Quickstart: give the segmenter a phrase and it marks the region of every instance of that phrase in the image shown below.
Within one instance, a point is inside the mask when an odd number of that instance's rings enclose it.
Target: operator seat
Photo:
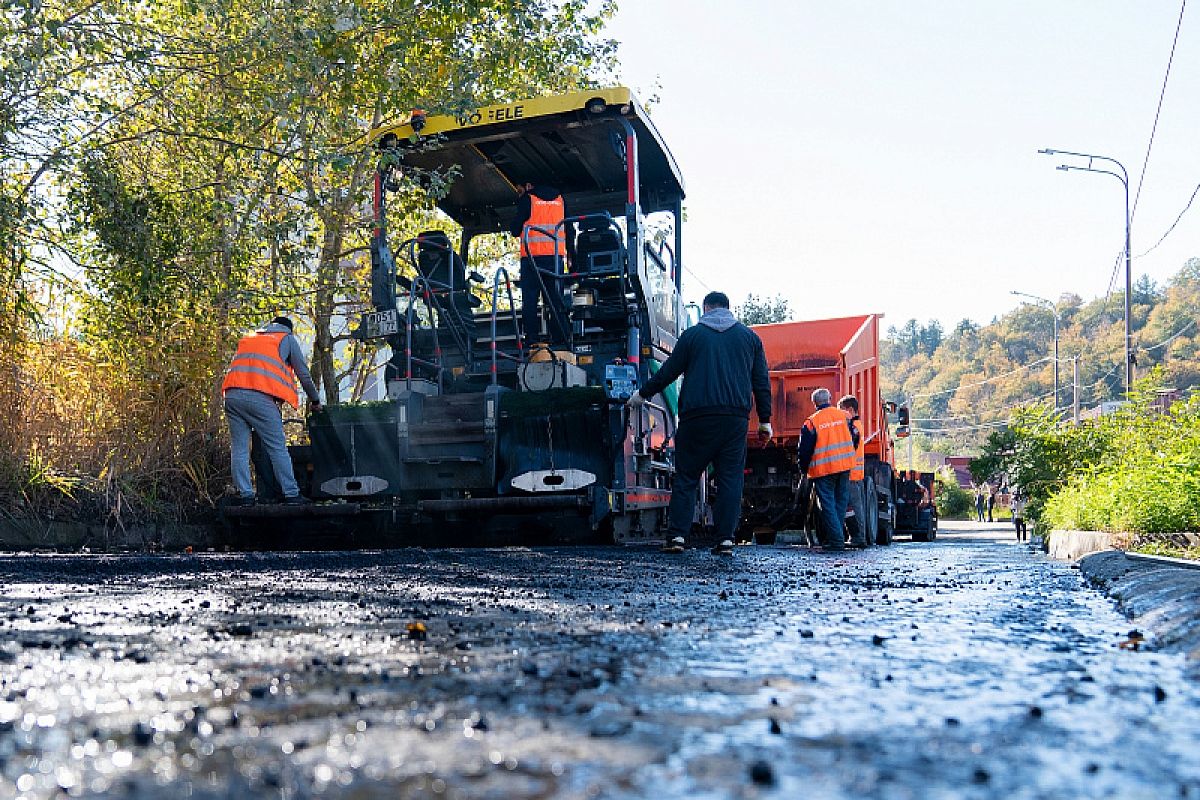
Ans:
[[[620,232],[614,228],[611,218],[606,215],[588,216],[578,222],[578,232],[574,241],[573,270],[579,275],[578,289],[590,298],[591,306],[576,307],[576,314],[585,319],[585,330],[614,325],[624,318],[625,301],[622,291],[623,252]]]
[[[621,244],[618,232],[612,226],[608,217],[589,217],[579,222],[579,229],[575,242],[575,257],[574,268],[576,272],[598,275],[619,273],[621,268],[620,260]]]

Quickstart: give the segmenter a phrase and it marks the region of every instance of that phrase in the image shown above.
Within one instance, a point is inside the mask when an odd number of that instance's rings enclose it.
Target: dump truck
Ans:
[[[629,543],[660,541],[670,500],[677,404],[673,389],[631,412],[624,403],[667,359],[685,325],[686,309],[680,298],[684,183],[675,159],[631,90],[614,87],[500,104],[443,115],[420,112],[371,133],[379,155],[373,195],[374,233],[371,242],[371,304],[352,335],[365,344],[388,348],[382,378],[387,397],[373,402],[327,405],[307,419],[308,446],[294,451],[303,493],[319,502],[300,510],[261,506],[228,510],[234,522],[262,527],[273,519],[335,531],[346,545],[369,540],[387,546],[415,543],[449,544],[599,540]],[[538,279],[560,302],[542,302],[536,331],[522,329],[522,295],[513,285],[516,243],[509,231],[525,181],[554,186],[564,198],[566,219],[542,235],[566,239],[566,256],[554,255],[554,269],[539,270]],[[428,205],[442,223],[411,237],[394,237],[386,214],[390,195],[426,186]],[[552,330],[566,331],[566,341],[540,341]]]
[[[869,542],[891,544],[896,522],[896,478],[893,441],[889,433],[889,415],[896,413],[896,405],[883,400],[879,385],[879,315],[867,315],[751,326],[763,342],[771,381],[773,437],[767,442],[758,441],[753,425],[748,435],[741,537],[771,542],[779,530],[803,530],[815,541],[815,524],[811,485],[799,472],[795,457],[803,424],[815,410],[811,400],[813,390],[827,388],[835,401],[851,393],[860,401],[859,433],[864,438],[866,518],[863,522]]]

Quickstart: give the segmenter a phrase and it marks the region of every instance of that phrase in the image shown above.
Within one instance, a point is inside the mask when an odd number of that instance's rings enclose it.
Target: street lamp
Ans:
[[[1048,299],[1014,290],[1010,294],[1017,296],[1027,298],[1047,305],[1051,311],[1054,323],[1053,330],[1053,368],[1054,406],[1056,412],[1058,408],[1059,394],[1059,336],[1058,332],[1060,319],[1055,303]]]
[[[1059,165],[1057,169],[1063,171],[1076,170],[1110,175],[1118,179],[1123,185],[1125,194],[1125,291],[1124,314],[1125,340],[1125,392],[1127,397],[1132,389],[1134,354],[1132,345],[1131,324],[1131,238],[1130,234],[1131,222],[1130,214],[1128,173],[1123,164],[1115,159],[1098,155],[1050,149],[1041,149],[1038,153],[1048,155],[1063,155],[1088,159],[1087,166]],[[1107,169],[1099,169],[1092,166],[1096,162],[1107,162],[1116,166],[1120,173]]]

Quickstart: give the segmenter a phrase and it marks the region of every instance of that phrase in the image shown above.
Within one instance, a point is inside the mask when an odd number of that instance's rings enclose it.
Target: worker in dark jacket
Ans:
[[[542,336],[539,315],[539,298],[544,296],[547,306],[547,329],[552,345],[567,342],[567,310],[558,275],[564,271],[567,263],[565,227],[560,226],[565,216],[565,206],[561,193],[554,187],[526,182],[517,185],[518,198],[516,214],[510,226],[511,234],[520,239],[520,269],[519,285],[522,297],[522,325],[527,349]]]
[[[696,493],[701,478],[710,463],[715,469],[717,492],[714,515],[718,543],[713,552],[730,552],[741,510],[747,427],[752,401],[759,421],[758,434],[764,441],[771,437],[771,391],[763,345],[757,334],[733,318],[727,295],[714,291],[703,299],[703,315],[696,325],[683,332],[663,367],[627,402],[631,410],[640,413],[641,404],[663,391],[682,374],[683,382],[679,400],[679,425],[675,438],[675,473],[669,512],[668,552],[681,552],[693,522]]]
[[[310,400],[310,409],[315,410],[320,408],[319,396],[304,359],[299,341],[293,334],[293,322],[286,317],[278,317],[265,327],[242,338],[222,382],[225,412],[231,434],[231,471],[237,494],[233,504],[254,504],[255,498],[250,469],[250,449],[252,432],[257,434],[266,451],[286,504],[303,504],[309,501],[300,495],[284,434],[281,411],[283,403],[299,408],[299,397],[295,384],[297,377]]]
[[[813,483],[820,506],[822,537],[825,551],[840,551],[845,549],[844,521],[849,499],[850,475],[855,465],[855,455],[859,440],[857,429],[843,411],[831,405],[831,394],[827,388],[817,388],[810,397],[817,410],[803,424],[798,450],[798,466]]]

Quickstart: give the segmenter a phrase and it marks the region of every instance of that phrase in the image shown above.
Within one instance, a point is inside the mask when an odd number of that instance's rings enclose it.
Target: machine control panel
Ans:
[[[607,397],[612,400],[624,401],[629,399],[637,389],[638,377],[636,366],[628,364],[608,364],[605,368],[605,388]]]

